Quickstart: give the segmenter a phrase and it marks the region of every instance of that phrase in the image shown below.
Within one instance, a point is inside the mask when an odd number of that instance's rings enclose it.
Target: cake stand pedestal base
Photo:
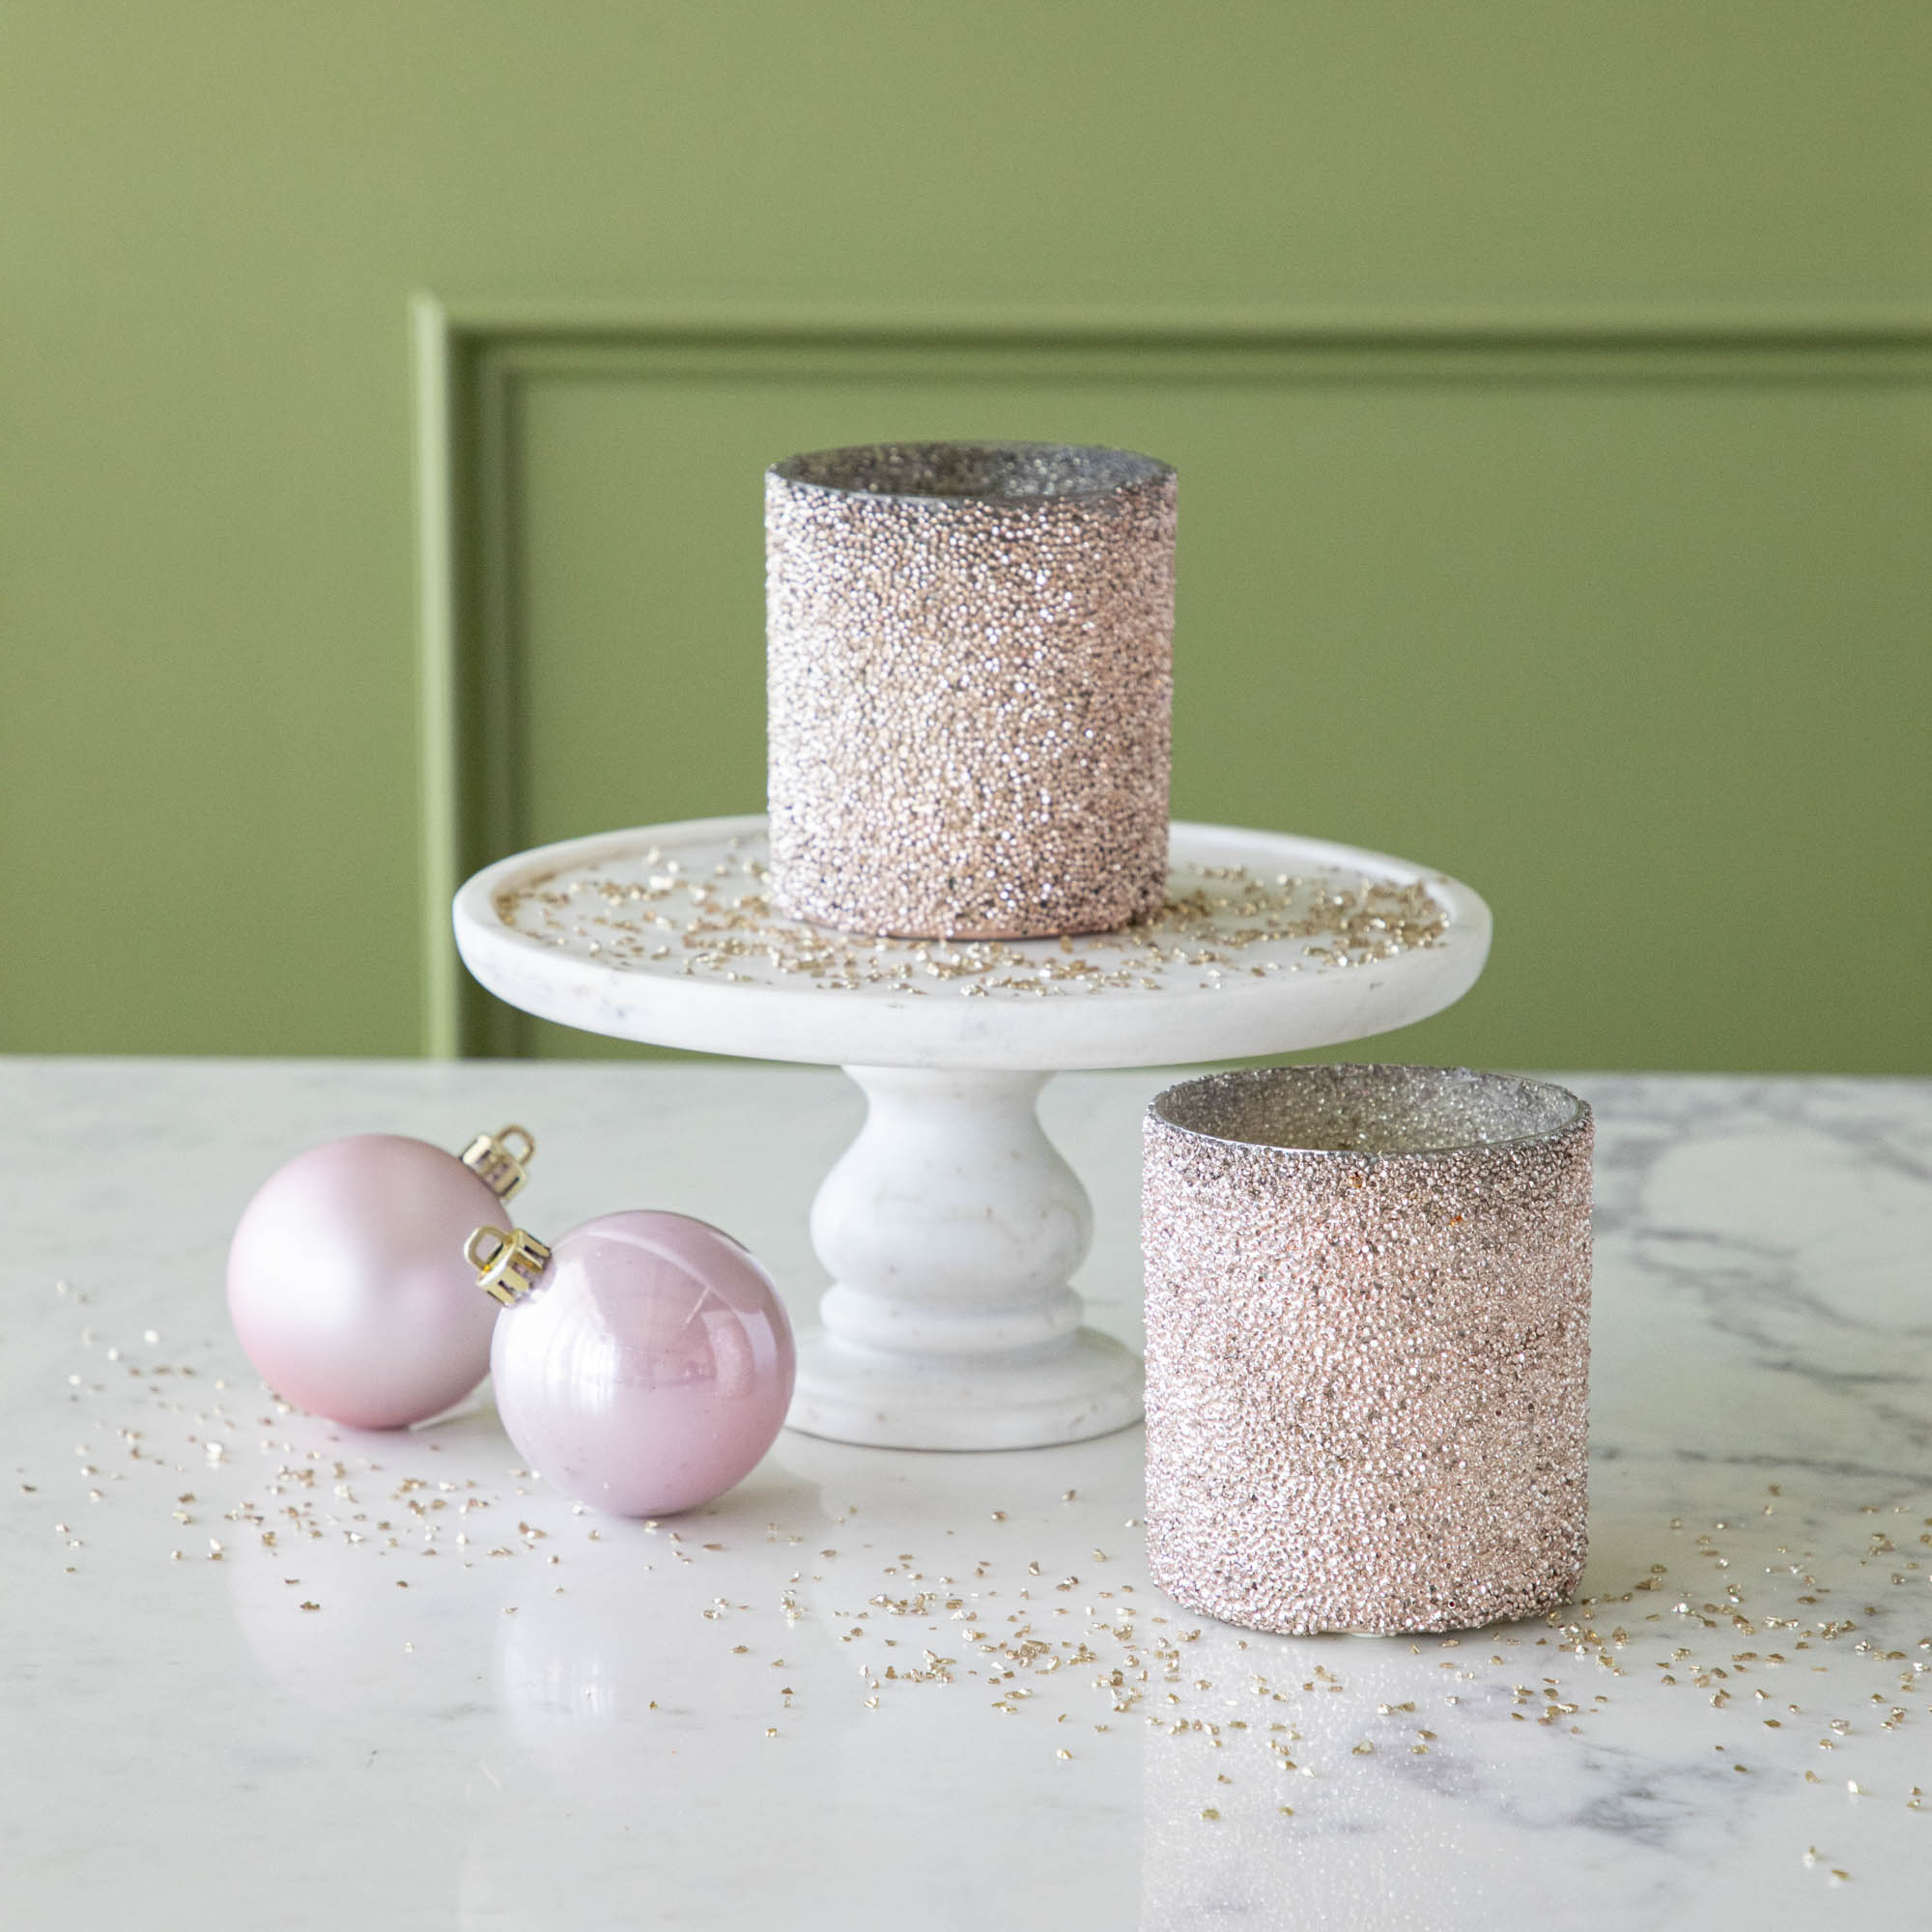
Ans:
[[[1129,1425],[1142,1414],[1140,1363],[1122,1344],[1082,1324],[1082,1300],[1068,1284],[1089,1253],[1093,1211],[1081,1183],[1040,1128],[1034,1102],[1053,1071],[1199,1063],[1308,1050],[1400,1027],[1445,1008],[1476,981],[1490,947],[1490,913],[1468,887],[1397,858],[1274,832],[1177,823],[1170,830],[1168,908],[1125,933],[1005,943],[979,963],[955,943],[878,941],[804,925],[772,912],[766,820],[746,816],[654,825],[562,842],[501,860],[466,883],[452,912],[461,954],[481,984],[522,1010],[601,1035],[701,1051],[842,1066],[868,1096],[867,1124],[825,1180],[810,1220],[815,1250],[835,1284],[822,1300],[822,1332],[804,1338],[790,1427],[828,1439],[902,1449],[1000,1450],[1071,1443]]]
[[[969,1450],[1027,1448],[1080,1440],[1123,1427],[1141,1417],[1142,1364],[1122,1344],[1082,1324],[1082,1299],[1067,1284],[1092,1245],[1092,1209],[1082,1183],[1041,1129],[1035,1107],[1047,1072],[857,1066],[844,1068],[868,1096],[866,1125],[820,1188],[811,1216],[812,1244],[835,1282],[821,1303],[822,1332],[803,1344],[790,1427],[845,1441],[902,1448]]]

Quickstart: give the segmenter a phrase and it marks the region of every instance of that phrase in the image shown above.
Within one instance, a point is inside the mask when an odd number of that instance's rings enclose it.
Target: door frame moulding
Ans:
[[[442,298],[426,292],[412,298],[423,1053],[436,1059],[504,1050],[506,1041],[464,974],[451,936],[448,906],[465,876],[516,844],[526,820],[515,730],[520,666],[515,624],[517,548],[515,408],[519,384],[534,376],[607,373],[648,355],[711,376],[738,365],[805,379],[862,354],[883,381],[906,369],[930,374],[986,359],[1089,376],[1145,369],[1170,380],[1470,383],[1680,381],[1932,384],[1932,313],[1889,309],[1346,311],[954,309],[933,310],[656,304],[591,298]]]

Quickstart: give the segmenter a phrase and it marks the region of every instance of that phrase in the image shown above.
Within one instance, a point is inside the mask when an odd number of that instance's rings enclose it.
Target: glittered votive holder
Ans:
[[[1160,908],[1166,889],[1176,510],[1174,470],[1148,456],[1099,447],[1025,443],[876,444],[793,456],[767,472],[768,781],[773,897],[786,914],[838,928],[892,936],[1026,937],[1118,929]]]
[[[1168,1089],[1150,1106],[1144,1125],[1149,1555],[1154,1581],[1182,1604],[1238,1625],[1278,1633],[1441,1631],[1525,1616],[1570,1601],[1585,1559],[1592,1117],[1586,1103],[1559,1087],[1493,1074],[1422,1066],[1305,1065],[1210,1075]]]

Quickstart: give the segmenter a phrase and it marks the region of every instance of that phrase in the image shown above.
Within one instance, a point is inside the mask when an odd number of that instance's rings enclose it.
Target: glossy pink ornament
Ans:
[[[438,1413],[474,1389],[488,1368],[494,1311],[462,1260],[464,1236],[520,1188],[534,1143],[523,1128],[477,1137],[461,1157],[418,1140],[393,1135],[357,1135],[312,1150],[279,1169],[251,1199],[233,1236],[228,1263],[228,1304],[236,1332],[252,1366],[278,1395],[305,1410],[358,1429],[398,1428]]]
[[[521,1230],[477,1229],[467,1251],[485,1288],[504,1303],[490,1353],[495,1397],[503,1425],[524,1460],[561,1492],[620,1516],[668,1515],[706,1503],[740,1481],[763,1457],[782,1425],[794,1385],[795,1354],[789,1321],[768,1272],[745,1247],[710,1225],[669,1211],[633,1211],[600,1217],[563,1236],[551,1249]]]

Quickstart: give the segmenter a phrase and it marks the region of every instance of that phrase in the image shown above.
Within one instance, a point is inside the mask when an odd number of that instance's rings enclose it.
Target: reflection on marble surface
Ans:
[[[528,1211],[556,1226],[626,1205],[669,1206],[742,1233],[806,1321],[819,1286],[805,1223],[816,1179],[857,1125],[858,1097],[836,1074],[736,1066],[421,1066],[13,1063],[0,1065],[0,1166],[11,1179],[4,1284],[6,1509],[0,1584],[11,1609],[0,1868],[10,1924],[512,1926],[1066,1926],[1922,1925],[1932,1857],[1932,1086],[1904,1083],[1569,1077],[1599,1111],[1590,1598],[1569,1614],[1444,1639],[1276,1638],[1210,1624],[1153,1592],[1141,1560],[1139,1432],[1048,1452],[923,1457],[784,1436],[759,1470],[709,1509],[649,1526],[582,1511],[522,1469],[488,1406],[412,1434],[364,1435],[279,1409],[249,1375],[223,1319],[220,1264],[232,1221],[262,1176],[303,1147],[346,1131],[388,1129],[451,1144],[478,1118],[525,1118],[546,1143]],[[1135,1341],[1137,1117],[1160,1073],[1067,1077],[1047,1094],[1046,1123],[1094,1194],[1098,1234],[1082,1286],[1097,1321]]]

